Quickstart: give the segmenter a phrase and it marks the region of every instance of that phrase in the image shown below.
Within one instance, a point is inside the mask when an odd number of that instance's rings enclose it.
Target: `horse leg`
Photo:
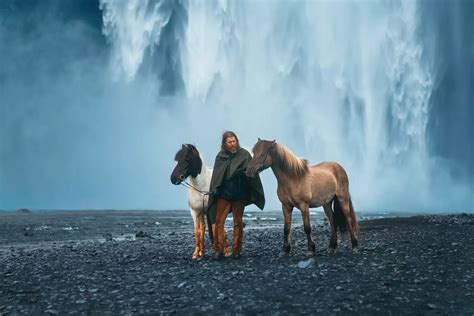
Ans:
[[[200,234],[199,223],[197,212],[193,209],[191,209],[191,214],[193,219],[194,225],[195,245],[195,249],[193,253],[192,258],[193,260],[198,258],[199,256],[199,250],[200,246],[199,241]]]
[[[282,255],[285,255],[289,253],[291,249],[291,225],[293,206],[289,205],[282,204],[283,213],[284,217],[284,239],[283,250]]]
[[[346,218],[347,222],[347,227],[349,231],[351,237],[352,251],[355,253],[359,252],[358,251],[358,242],[355,236],[355,227],[351,216],[350,205],[349,197],[341,196],[343,197],[337,196],[337,200],[338,199],[340,204],[345,218]]]
[[[329,203],[323,206],[324,210],[324,211],[329,221],[331,230],[331,236],[329,246],[329,250],[330,248],[332,252],[335,252],[337,248],[337,229],[335,224],[333,211],[332,208],[331,203]]]
[[[311,233],[312,231],[310,221],[310,216],[309,207],[307,204],[303,203],[299,205],[299,208],[301,212],[303,220],[304,228],[305,233],[306,233],[308,244],[308,254],[313,255],[314,255],[316,248],[316,246]]]
[[[200,257],[204,257],[205,253],[205,231],[206,229],[204,219],[204,214],[202,211],[199,217],[200,235],[200,250],[199,255]]]
[[[223,243],[224,253],[224,257],[230,257],[232,254],[232,250],[228,244],[227,238],[227,234],[225,228],[224,230],[224,239]]]

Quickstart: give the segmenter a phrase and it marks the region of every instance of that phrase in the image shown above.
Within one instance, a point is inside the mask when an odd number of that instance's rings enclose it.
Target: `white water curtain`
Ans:
[[[419,209],[429,204],[431,166],[428,159],[426,130],[429,116],[429,102],[435,80],[419,36],[419,2],[410,0],[403,1],[228,1],[179,1],[186,9],[187,19],[183,37],[175,39],[180,43],[177,53],[182,66],[180,76],[184,84],[187,111],[193,115],[213,113],[216,121],[233,122],[242,127],[241,138],[274,138],[313,163],[324,160],[336,160],[346,167],[350,176],[352,191],[367,209],[403,206],[409,201],[417,200]],[[160,35],[174,13],[170,1],[123,1],[101,0],[104,20],[104,33],[111,42],[115,74],[131,82],[143,63],[144,54],[160,46]]]

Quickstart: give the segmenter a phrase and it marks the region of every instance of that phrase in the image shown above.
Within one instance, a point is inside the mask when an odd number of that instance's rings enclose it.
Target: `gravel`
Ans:
[[[328,253],[329,232],[324,220],[313,220],[313,236],[317,245],[316,256],[309,258],[306,253],[306,239],[300,222],[295,221],[292,232],[293,248],[289,256],[279,257],[283,236],[281,217],[247,222],[244,232],[244,252],[242,258],[212,261],[210,247],[206,240],[206,258],[199,261],[191,260],[194,244],[192,222],[188,214],[181,212],[136,211],[132,212],[104,211],[71,211],[67,212],[0,212],[0,315],[20,314],[32,315],[103,314],[107,315],[152,314],[199,314],[216,313],[239,314],[386,314],[421,314],[472,315],[474,311],[474,263],[474,218],[472,214],[416,216],[361,220],[359,237],[360,251],[356,256],[352,254],[348,237],[343,237],[335,254]]]

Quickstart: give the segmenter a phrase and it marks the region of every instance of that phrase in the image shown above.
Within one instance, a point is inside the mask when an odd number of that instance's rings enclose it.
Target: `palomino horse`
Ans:
[[[351,238],[353,252],[357,252],[358,242],[355,235],[359,228],[349,192],[349,184],[348,177],[344,169],[335,162],[324,162],[308,167],[307,161],[299,158],[286,148],[275,141],[262,140],[259,138],[253,149],[254,155],[247,168],[246,176],[253,176],[257,173],[271,167],[277,179],[278,184],[277,193],[282,205],[284,217],[284,238],[283,253],[287,254],[291,249],[291,223],[293,207],[297,207],[301,211],[308,243],[308,249],[310,253],[315,253],[315,244],[311,235],[310,215],[309,208],[323,206],[326,215],[330,223],[331,229],[330,250],[335,251],[337,247],[337,228],[342,232],[349,230]],[[331,206],[334,201],[334,212]]]
[[[194,224],[195,241],[196,243],[194,252],[192,256],[193,259],[199,259],[203,257],[205,253],[205,245],[204,241],[205,231],[204,211],[208,209],[208,197],[205,193],[209,191],[212,174],[212,169],[206,167],[198,151],[194,145],[188,144],[183,144],[181,149],[177,153],[175,157],[177,164],[170,177],[172,184],[179,185],[189,177],[188,194],[188,202],[193,220]],[[231,251],[225,239],[224,244],[224,252],[225,256],[231,256]],[[212,226],[210,232],[210,237],[212,241]]]

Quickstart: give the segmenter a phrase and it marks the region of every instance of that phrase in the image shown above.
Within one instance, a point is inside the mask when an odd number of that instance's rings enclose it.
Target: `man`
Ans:
[[[248,178],[245,175],[246,168],[252,157],[248,151],[240,147],[238,138],[234,132],[227,131],[222,134],[221,151],[217,154],[214,165],[210,188],[211,194],[209,202],[209,215],[211,222],[216,224],[214,228],[214,241],[213,248],[215,253],[214,258],[218,260],[223,259],[223,247],[225,235],[224,230],[224,223],[229,212],[233,213],[233,241],[232,245],[234,258],[240,258],[242,249],[243,231],[243,212],[246,205],[254,204],[263,210],[265,202],[264,191],[259,176]]]

